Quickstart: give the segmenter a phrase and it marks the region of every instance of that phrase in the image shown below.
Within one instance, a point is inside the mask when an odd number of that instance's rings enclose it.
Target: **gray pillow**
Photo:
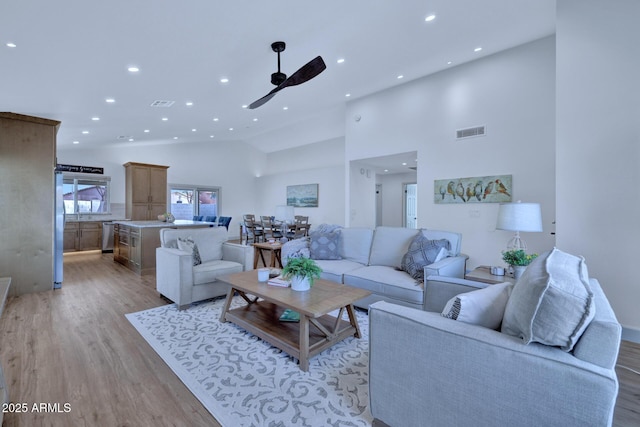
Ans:
[[[178,249],[183,251],[190,252],[192,255],[193,262],[193,266],[199,265],[202,263],[201,258],[198,247],[194,240],[190,237],[184,238],[179,237],[177,240]]]
[[[551,346],[556,346],[567,352],[572,350],[582,334],[595,315],[595,306],[584,259],[555,249],[541,255],[530,264],[515,285],[506,307],[501,331],[507,334],[522,338],[526,344],[536,342]]]
[[[450,299],[445,306],[442,312],[442,316],[455,320],[488,328],[498,330],[502,322],[505,309],[512,288],[512,284],[508,282],[490,285],[478,290],[460,294]]]
[[[412,241],[409,246],[407,253],[403,256],[401,264],[401,269],[406,272],[418,281],[424,281],[424,267],[438,261],[447,256],[450,245],[449,241],[445,239],[435,240],[430,240],[420,232]]]
[[[318,260],[337,260],[341,259],[339,252],[340,230],[336,230],[328,233],[318,231],[311,233],[310,253],[310,258]]]

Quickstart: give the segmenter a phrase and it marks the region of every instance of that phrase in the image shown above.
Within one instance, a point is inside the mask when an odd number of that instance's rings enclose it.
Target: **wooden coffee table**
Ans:
[[[256,269],[226,276],[219,279],[231,285],[220,319],[221,322],[232,322],[299,360],[300,370],[308,371],[310,358],[349,336],[362,337],[352,303],[369,295],[369,291],[344,285],[317,278],[309,291],[295,291],[290,288],[278,287],[258,282]],[[287,308],[300,313],[300,322],[283,322],[278,319]],[[248,304],[234,309],[230,309],[231,302],[236,291]],[[349,322],[341,318],[345,310],[348,314]],[[338,316],[334,317],[328,314],[335,310],[339,310]]]

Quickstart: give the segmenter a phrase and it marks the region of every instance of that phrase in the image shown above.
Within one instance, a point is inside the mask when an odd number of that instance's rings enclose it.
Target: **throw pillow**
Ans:
[[[531,263],[517,282],[507,305],[501,332],[522,338],[526,344],[533,342],[559,347],[566,352],[571,351],[595,314],[595,306],[589,282],[587,268],[583,258],[566,253],[554,248],[553,250],[541,255]]]
[[[299,258],[301,257],[310,258],[309,238],[291,239],[281,246],[281,258],[283,266],[285,266],[290,258]]]
[[[328,233],[318,231],[311,233],[310,254],[310,259],[321,260],[337,260],[341,259],[339,252],[340,230],[336,230]]]
[[[402,257],[401,268],[415,279],[421,282],[424,280],[424,267],[440,260],[447,256],[449,248],[449,241],[445,239],[435,240],[430,240],[420,232],[414,238],[410,244],[407,253]]]
[[[443,309],[442,316],[455,320],[485,327],[496,330],[500,328],[504,314],[505,309],[512,289],[512,283],[505,282],[493,285],[477,290],[460,294],[449,300]]]
[[[183,238],[179,237],[177,240],[178,249],[192,254],[193,266],[199,265],[202,263],[199,251],[197,245],[191,237]]]

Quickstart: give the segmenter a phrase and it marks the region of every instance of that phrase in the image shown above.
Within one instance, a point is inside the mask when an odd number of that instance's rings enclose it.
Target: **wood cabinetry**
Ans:
[[[129,162],[124,165],[125,169],[126,181],[125,214],[127,218],[134,220],[155,220],[161,214],[167,212],[167,166]]]
[[[96,250],[102,249],[102,223],[97,221],[88,221],[86,222],[66,222],[64,229],[64,242],[63,247],[65,252],[77,251]]]

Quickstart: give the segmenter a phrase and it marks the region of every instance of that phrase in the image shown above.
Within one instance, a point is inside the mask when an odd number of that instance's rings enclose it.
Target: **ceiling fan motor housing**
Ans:
[[[287,76],[286,74],[280,72],[280,53],[284,51],[286,47],[285,42],[281,41],[276,41],[271,44],[272,50],[278,54],[278,71],[271,74],[271,83],[276,86],[278,86],[286,80]]]
[[[271,74],[271,83],[274,85],[278,86],[286,80],[287,76],[286,74],[280,72],[276,72]]]

